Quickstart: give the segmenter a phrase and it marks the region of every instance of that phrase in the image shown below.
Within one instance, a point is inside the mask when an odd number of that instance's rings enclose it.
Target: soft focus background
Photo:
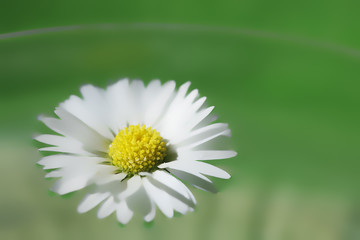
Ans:
[[[231,0],[217,1],[91,1],[79,0],[47,1],[1,0],[0,15],[0,190],[0,239],[175,239],[318,240],[360,240],[359,141],[360,131],[359,124],[360,28],[359,1],[342,0],[334,1]],[[135,218],[126,226],[118,226],[114,216],[98,221],[95,210],[80,216],[75,209],[85,192],[78,192],[64,198],[47,192],[53,181],[45,181],[43,171],[35,166],[40,157],[31,138],[33,133],[45,131],[36,118],[39,113],[51,114],[57,104],[72,94],[79,94],[79,87],[86,82],[103,87],[121,77],[140,78],[147,82],[157,77],[163,81],[174,79],[179,85],[188,80],[214,105],[220,121],[229,123],[233,133],[233,148],[239,152],[237,158],[215,162],[233,175],[230,181],[215,180],[220,192],[215,195],[191,188],[198,200],[196,212],[168,220],[159,211],[154,223],[146,224],[139,218]]]

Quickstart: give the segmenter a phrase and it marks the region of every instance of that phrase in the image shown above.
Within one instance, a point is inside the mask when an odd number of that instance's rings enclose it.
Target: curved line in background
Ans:
[[[0,34],[0,40],[5,39],[20,37],[27,36],[44,34],[45,33],[59,32],[80,29],[83,27],[79,25],[80,26],[70,26],[56,27],[44,28],[27,30],[15,32]]]
[[[128,23],[124,24],[99,24],[79,25],[56,27],[35,29],[8,33],[0,34],[0,40],[27,36],[38,35],[46,33],[61,32],[79,30],[119,30],[130,29],[153,30],[167,30],[204,32],[213,33],[217,33],[238,35],[283,41],[307,46],[311,46],[339,53],[353,57],[360,58],[360,50],[342,45],[334,44],[336,43],[325,42],[303,37],[289,35],[266,31],[249,29],[234,27],[219,26],[183,24],[150,23]]]

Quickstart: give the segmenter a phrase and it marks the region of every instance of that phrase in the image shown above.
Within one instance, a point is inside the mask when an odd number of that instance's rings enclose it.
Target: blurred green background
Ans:
[[[21,1],[1,1],[0,16],[0,150],[1,154],[0,171],[0,239],[220,239],[279,240],[297,239],[316,240],[360,240],[359,141],[360,132],[359,123],[360,29],[359,1],[198,1]],[[147,226],[140,218],[136,218],[124,227],[118,226],[114,215],[102,221],[96,218],[96,210],[79,216],[75,209],[85,192],[79,192],[66,199],[46,192],[54,181],[46,181],[42,170],[34,166],[41,156],[32,144],[31,135],[44,130],[35,118],[39,113],[51,114],[57,104],[72,94],[78,94],[81,84],[90,83],[103,87],[121,77],[139,78],[147,82],[157,77],[163,81],[174,79],[179,85],[188,80],[214,105],[220,121],[229,123],[233,133],[232,144],[239,154],[236,158],[214,163],[232,173],[230,181],[214,180],[220,191],[216,195],[191,188],[198,200],[196,212],[168,220],[159,211],[154,222]]]

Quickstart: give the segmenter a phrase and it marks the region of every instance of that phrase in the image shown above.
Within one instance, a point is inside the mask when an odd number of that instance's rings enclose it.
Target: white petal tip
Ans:
[[[81,214],[88,212],[88,210],[83,208],[84,207],[79,206],[78,208],[77,206],[77,211],[80,215]]]
[[[231,175],[229,174],[225,174],[227,175],[224,175],[223,179],[230,179],[231,177]]]
[[[38,141],[40,140],[38,140],[41,135],[41,134],[36,133],[32,135],[32,139]]]
[[[46,117],[42,114],[38,115],[36,119],[39,121],[44,121],[42,120]]]
[[[227,179],[231,178],[231,175],[225,171],[219,168],[218,169],[220,170],[217,175],[213,176],[215,177],[223,179]]]
[[[103,218],[108,217],[101,214],[97,213],[97,218],[100,219],[105,219]]]
[[[170,84],[175,86],[176,84],[177,83],[173,80],[170,80],[165,83],[163,84]]]
[[[168,218],[173,218],[174,214],[174,212],[172,211],[170,212],[165,214],[164,212],[164,215]]]
[[[122,218],[117,217],[119,218],[117,218],[118,222],[124,225],[126,225],[128,222],[129,224],[129,222],[131,219],[133,214],[132,213],[130,217]]]
[[[168,167],[168,163],[163,163],[157,166],[157,167],[161,169],[167,168]]]
[[[64,195],[70,193],[69,191],[65,191],[62,189],[49,188],[51,189],[49,190],[55,193],[60,195]]]
[[[151,173],[147,172],[139,172],[138,174],[141,176],[151,176]]]

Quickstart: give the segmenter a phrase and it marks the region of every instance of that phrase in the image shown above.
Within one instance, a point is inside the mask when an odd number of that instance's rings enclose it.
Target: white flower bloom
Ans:
[[[213,107],[205,107],[205,97],[199,98],[198,90],[194,90],[187,94],[190,83],[185,83],[177,91],[173,80],[162,85],[158,80],[151,81],[146,87],[140,80],[129,81],[125,79],[117,82],[104,90],[90,85],[80,87],[83,98],[72,96],[56,108],[55,113],[59,118],[39,116],[41,122],[60,135],[43,134],[34,138],[38,141],[50,145],[38,150],[56,152],[57,154],[44,157],[37,163],[52,171],[45,176],[59,178],[51,190],[62,195],[93,185],[93,189],[87,194],[78,207],[78,212],[84,213],[101,204],[98,210],[98,218],[104,218],[115,212],[119,222],[126,224],[135,213],[144,217],[145,221],[151,221],[155,218],[156,206],[170,219],[175,211],[183,214],[194,209],[196,201],[192,193],[180,180],[185,180],[195,187],[211,192],[215,191],[212,183],[205,175],[226,179],[231,176],[223,170],[202,161],[207,160],[230,158],[235,156],[236,152],[228,150],[214,150],[211,144],[215,138],[231,136],[227,123],[211,123],[217,119],[212,113]]]

